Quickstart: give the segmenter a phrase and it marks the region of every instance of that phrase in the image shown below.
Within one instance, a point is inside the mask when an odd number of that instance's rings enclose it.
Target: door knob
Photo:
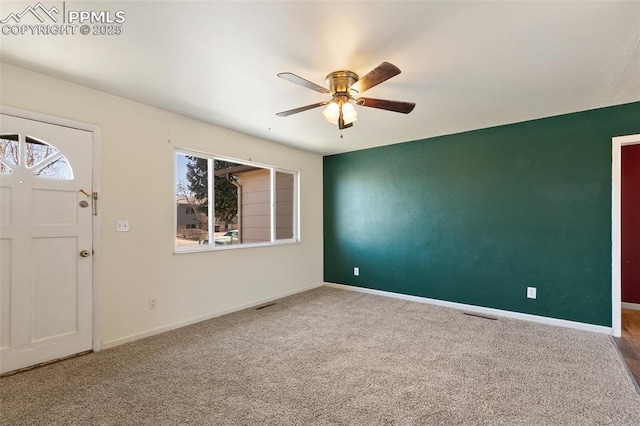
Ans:
[[[91,252],[88,250],[81,250],[79,254],[80,254],[81,257],[86,257],[90,256]]]

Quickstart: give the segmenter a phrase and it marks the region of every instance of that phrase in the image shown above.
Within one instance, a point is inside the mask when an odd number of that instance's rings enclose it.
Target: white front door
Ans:
[[[85,131],[1,114],[0,119],[0,374],[92,349],[92,133]]]

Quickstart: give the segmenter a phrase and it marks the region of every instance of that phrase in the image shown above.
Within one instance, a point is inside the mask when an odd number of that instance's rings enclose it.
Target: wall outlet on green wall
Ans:
[[[536,299],[537,295],[537,291],[536,287],[527,287],[527,298],[534,299]]]
[[[354,267],[353,270],[353,275],[355,276],[359,276],[359,267]]]

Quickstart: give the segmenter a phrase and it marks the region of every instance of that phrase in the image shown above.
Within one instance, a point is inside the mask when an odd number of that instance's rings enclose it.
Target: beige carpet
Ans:
[[[500,318],[497,322],[470,316],[450,309],[324,287],[278,301],[276,305],[260,310],[250,309],[97,353],[72,359],[0,379],[0,422],[4,425],[255,425],[441,425],[636,425],[640,424],[640,398],[608,336]]]

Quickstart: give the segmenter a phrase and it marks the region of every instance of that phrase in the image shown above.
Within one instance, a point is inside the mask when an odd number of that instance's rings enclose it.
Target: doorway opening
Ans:
[[[628,204],[629,190],[629,179],[635,179],[634,175],[629,175],[630,159],[635,163],[636,146],[640,147],[640,134],[612,138],[612,332],[614,340],[622,358],[626,365],[637,388],[640,381],[640,367],[636,361],[640,353],[640,310],[637,310],[640,304],[623,302],[623,293],[627,299],[637,300],[638,296],[635,289],[627,287],[629,276],[635,273],[636,264],[628,259],[633,258],[634,248],[629,246],[628,235],[633,231],[627,218],[635,208],[635,202]],[[623,196],[626,201],[623,211]],[[634,146],[633,150],[629,150],[629,146]],[[630,169],[635,171],[635,165]],[[623,290],[623,276],[625,285]]]
[[[640,144],[640,134],[617,137],[612,138],[612,333],[614,337],[620,337],[622,329],[622,217],[622,147],[624,146]]]

